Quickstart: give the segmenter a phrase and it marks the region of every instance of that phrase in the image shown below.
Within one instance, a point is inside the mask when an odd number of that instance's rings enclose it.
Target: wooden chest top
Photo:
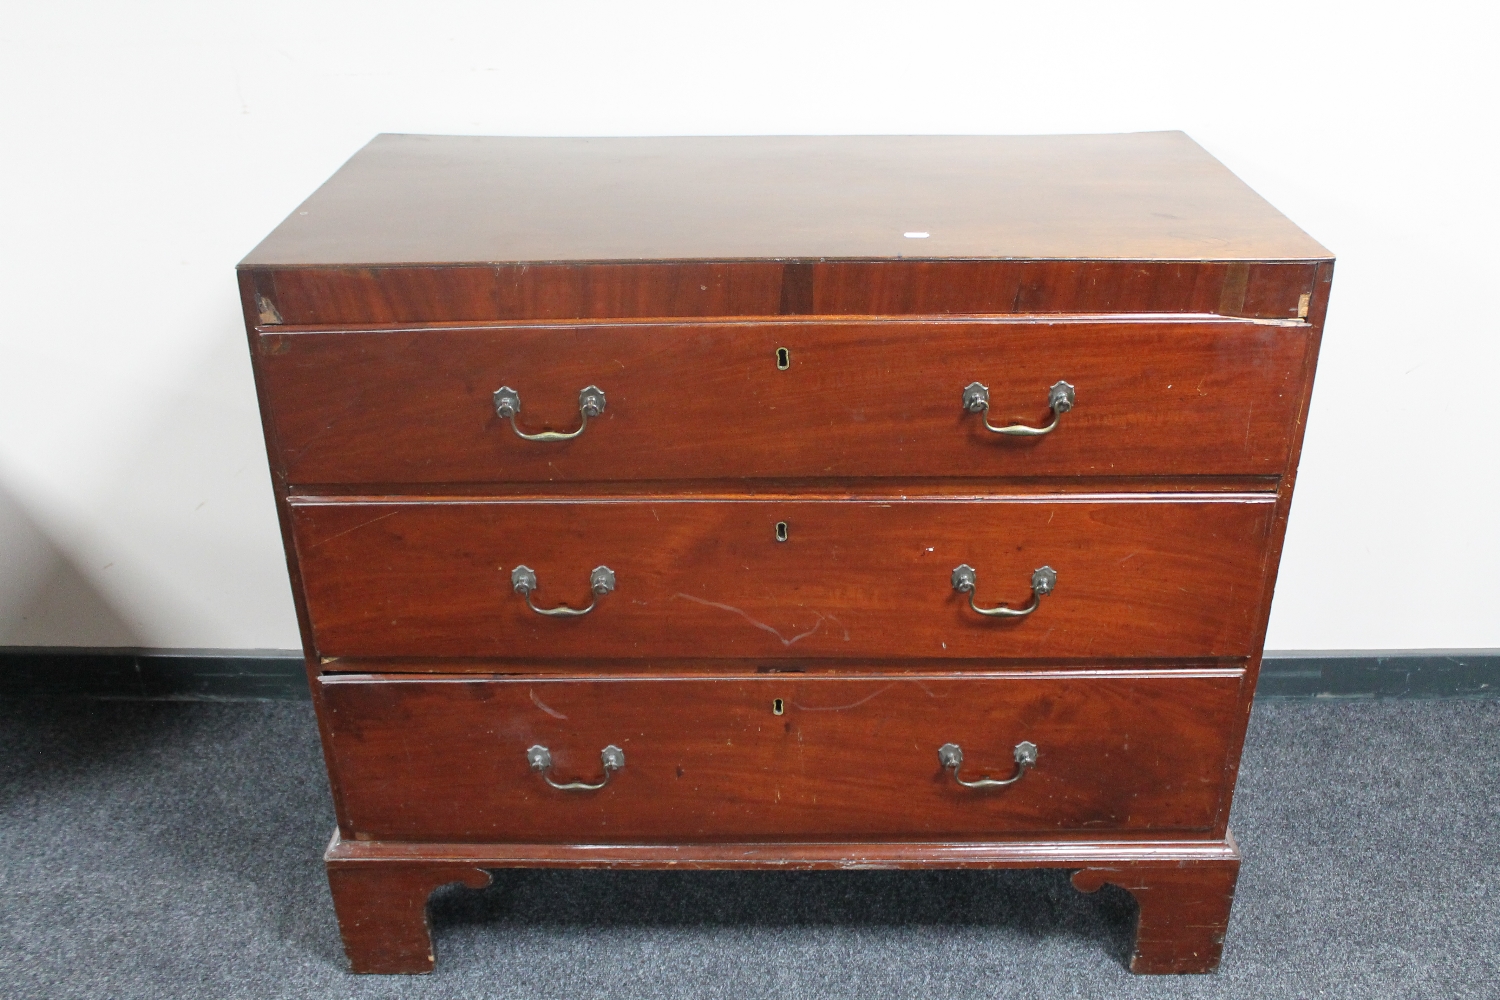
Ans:
[[[1079,136],[546,138],[378,135],[246,257],[242,267],[258,268],[597,261],[979,259],[1043,260],[1310,261],[1332,256],[1182,132]]]

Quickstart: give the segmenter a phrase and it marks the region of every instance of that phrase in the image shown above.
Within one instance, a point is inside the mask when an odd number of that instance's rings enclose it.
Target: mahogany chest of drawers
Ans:
[[[1240,859],[1227,822],[1289,505],[1333,266],[1332,257],[1181,133],[1056,137],[557,139],[379,136],[242,262],[239,277],[275,491],[339,826],[325,857],[343,939],[356,972],[425,972],[434,962],[424,907],[433,888],[509,866],[816,868],[1064,866],[1083,891],[1118,884],[1139,901],[1137,972],[1205,971],[1218,964]]]

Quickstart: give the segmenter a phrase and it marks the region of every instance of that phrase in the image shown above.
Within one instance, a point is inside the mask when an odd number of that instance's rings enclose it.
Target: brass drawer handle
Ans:
[[[1075,402],[1075,387],[1065,381],[1059,381],[1050,388],[1048,398],[1053,415],[1052,421],[1044,427],[1033,427],[1019,424],[1004,426],[995,426],[989,422],[987,413],[990,403],[988,387],[976,381],[964,388],[961,402],[965,412],[982,413],[985,428],[994,433],[1013,436],[1039,436],[1051,433],[1058,425],[1062,414],[1072,409]]]
[[[1014,756],[1017,766],[1015,773],[1010,778],[1002,780],[992,779],[986,776],[972,781],[966,781],[958,774],[963,760],[963,753],[959,745],[952,743],[945,744],[939,748],[938,753],[940,762],[943,768],[952,770],[954,779],[958,784],[968,788],[991,788],[1008,786],[1017,782],[1036,764],[1039,752],[1037,746],[1029,741],[1023,741],[1014,747]]]
[[[600,752],[605,776],[599,783],[588,783],[580,781],[561,783],[554,781],[550,773],[553,763],[549,748],[541,745],[535,745],[526,750],[526,756],[532,770],[539,772],[551,787],[565,791],[591,791],[601,789],[608,783],[612,773],[625,767],[625,757],[622,749],[614,745],[607,746]]]
[[[580,426],[571,432],[546,431],[534,433],[522,432],[515,419],[522,407],[518,391],[504,385],[493,393],[495,413],[502,418],[508,418],[516,435],[528,441],[563,441],[575,438],[583,432],[590,417],[598,417],[605,410],[606,400],[604,392],[596,386],[590,385],[579,391],[578,406],[580,417]]]
[[[1056,587],[1057,573],[1048,565],[1034,570],[1031,580],[1032,599],[1029,605],[1021,609],[1013,609],[1003,604],[993,608],[980,608],[973,602],[977,583],[977,570],[964,563],[953,569],[951,581],[953,589],[968,596],[971,609],[982,615],[996,617],[1024,617],[1035,611],[1042,597],[1052,592]]]
[[[538,587],[536,572],[524,565],[519,565],[512,571],[511,580],[514,592],[523,596],[531,610],[542,615],[552,617],[577,617],[589,613],[596,606],[598,598],[613,591],[616,585],[615,573],[608,567],[602,565],[595,568],[590,575],[590,589],[595,596],[585,608],[576,609],[563,605],[551,608],[539,608],[533,601],[531,595]]]

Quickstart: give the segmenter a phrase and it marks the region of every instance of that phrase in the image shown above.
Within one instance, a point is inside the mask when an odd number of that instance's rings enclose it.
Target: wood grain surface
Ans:
[[[901,499],[857,502],[636,499],[625,501],[292,501],[292,519],[316,648],[322,656],[643,657],[1091,657],[1249,655],[1259,622],[1265,539],[1275,507],[1270,495],[1177,495],[1152,498]],[[1057,588],[1030,617],[1008,620],[979,616],[951,586],[951,571],[963,562],[978,570],[977,604],[1021,607],[1030,600],[1032,571],[1046,564],[1057,572]],[[511,572],[520,564],[536,571],[538,606],[587,604],[590,572],[602,564],[616,572],[618,587],[581,619],[542,618],[511,590]],[[776,523],[788,524],[788,541],[775,541]]]
[[[772,477],[946,477],[1276,475],[1284,470],[1302,388],[1309,327],[1222,321],[1037,322],[746,323],[487,327],[385,331],[261,334],[256,344],[283,476],[291,483],[577,482]],[[991,423],[1045,426],[1049,421],[1048,388],[1060,380],[1075,386],[1077,402],[1050,435],[1027,438],[992,434],[961,404],[964,387],[977,380],[990,388]],[[604,391],[608,404],[577,439],[560,442],[524,441],[495,410],[492,394],[503,385],[518,391],[522,404],[516,424],[527,433],[578,427],[578,391],[593,384]]]
[[[952,258],[1250,260],[1327,259],[1328,253],[1183,133],[1161,132],[1117,135],[562,138],[384,135],[374,138],[247,257],[243,266],[782,258]]]
[[[242,270],[255,309],[252,326],[321,325],[693,317],[981,315],[1052,314],[1207,314],[1274,319],[1298,319],[1319,265],[1305,262],[945,260],[828,261],[824,260],[428,265],[319,268],[262,268]]]
[[[518,867],[659,869],[892,870],[927,868],[977,868],[1183,866],[1197,862],[1238,862],[1238,846],[1232,835],[1211,838],[1167,839],[1134,836],[932,841],[728,841],[664,843],[447,843],[399,840],[385,841],[347,839],[336,830],[324,857],[328,863],[351,866],[417,862],[489,869]]]
[[[1216,970],[1220,962],[1241,861],[1235,859],[1185,860],[1169,865],[1115,864],[1081,869],[1071,878],[1076,888],[1090,893],[1108,882],[1130,892],[1138,904],[1136,940],[1130,964],[1130,971],[1141,974],[1207,973]]]
[[[350,972],[369,974],[409,974],[431,972],[435,961],[427,910],[428,899],[435,888],[455,882],[482,889],[492,882],[489,873],[473,866],[426,862],[367,864],[342,864],[331,859],[327,864],[327,875]]]
[[[425,902],[433,887],[454,882],[482,888],[490,879],[487,869],[517,867],[690,869],[837,870],[945,868],[973,869],[1051,867],[1077,868],[1072,881],[1082,892],[1095,892],[1107,882],[1128,890],[1138,901],[1137,939],[1129,967],[1139,973],[1205,973],[1218,967],[1241,857],[1232,836],[1214,840],[1041,840],[989,842],[863,842],[859,843],[737,842],[652,844],[548,844],[383,842],[346,840],[336,833],[324,857],[352,971],[374,973],[419,973],[432,971],[433,953]]]
[[[330,734],[329,751],[342,787],[348,837],[376,839],[544,843],[812,839],[982,839],[1024,834],[1212,831],[1228,792],[1221,777],[1242,691],[1243,670],[1223,669],[1192,672],[1017,673],[1000,676],[683,678],[576,680],[338,676],[320,680]],[[952,741],[964,749],[964,778],[1012,776],[1014,746],[1025,739],[1039,747],[1038,764],[1011,787],[981,790],[960,787],[938,761],[937,748]],[[625,765],[598,791],[558,791],[528,766],[526,750],[537,743],[552,751],[555,780],[597,783],[603,776],[600,753],[607,744],[624,749]]]

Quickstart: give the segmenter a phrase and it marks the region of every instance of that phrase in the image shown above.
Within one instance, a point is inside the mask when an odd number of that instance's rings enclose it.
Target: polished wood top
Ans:
[[[551,138],[380,135],[360,151],[241,263],[247,267],[587,261],[790,259],[938,259],[1315,260],[1332,256],[1182,132],[1074,136]]]

